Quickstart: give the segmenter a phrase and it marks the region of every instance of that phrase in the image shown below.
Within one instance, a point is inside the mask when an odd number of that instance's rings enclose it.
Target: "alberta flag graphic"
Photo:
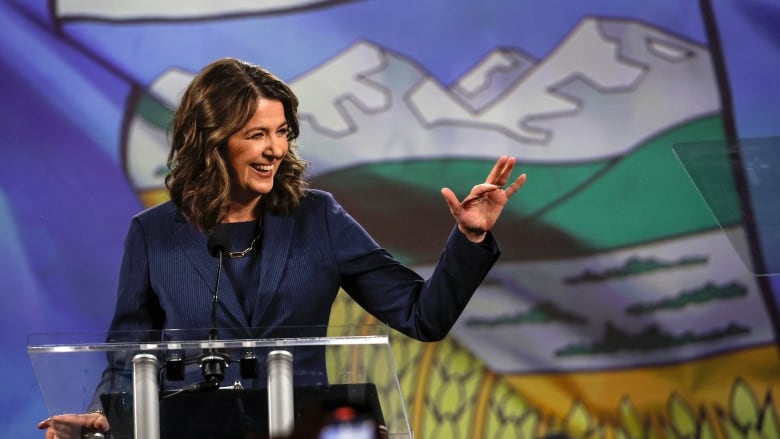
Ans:
[[[394,334],[393,345],[411,425],[417,437],[539,437],[555,434],[586,438],[714,437],[777,437],[779,409],[770,396],[778,390],[776,278],[758,275],[745,255],[757,246],[752,218],[745,218],[741,175],[727,146],[735,115],[724,104],[724,93],[740,91],[736,83],[726,92],[719,64],[728,45],[714,45],[710,26],[724,14],[705,2],[512,2],[315,1],[119,2],[13,0],[0,7],[4,40],[18,42],[0,50],[5,82],[3,159],[5,164],[0,185],[0,238],[12,254],[0,272],[26,297],[19,302],[31,316],[42,311],[58,315],[50,321],[5,313],[10,333],[103,330],[111,315],[123,234],[133,213],[168,199],[164,184],[171,117],[182,91],[200,68],[218,57],[233,56],[264,66],[289,83],[301,100],[299,152],[310,163],[310,185],[330,191],[390,252],[422,274],[431,271],[453,222],[438,189],[447,186],[461,196],[483,179],[498,155],[514,155],[529,181],[508,206],[494,232],[503,254],[445,342],[424,345]],[[714,215],[675,148],[710,141],[708,168],[718,182],[717,200],[724,215]],[[46,412],[35,395],[20,405],[8,396],[0,398],[5,413],[16,414],[8,427],[26,435]],[[357,323],[374,321],[342,294],[332,313],[331,322]],[[87,262],[63,261],[75,245],[99,257]],[[44,259],[28,250],[45,241],[50,251]],[[32,372],[23,371],[18,386],[35,386]],[[42,206],[29,195],[43,193],[50,197]],[[13,363],[28,369],[27,359],[19,352]]]

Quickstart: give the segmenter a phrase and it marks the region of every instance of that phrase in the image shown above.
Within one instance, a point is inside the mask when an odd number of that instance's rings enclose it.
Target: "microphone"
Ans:
[[[181,390],[189,392],[198,392],[218,390],[219,384],[224,378],[226,368],[231,360],[228,354],[212,348],[204,350],[197,358],[204,380],[203,382],[187,385]],[[217,311],[220,281],[222,272],[223,256],[230,246],[230,235],[224,226],[218,224],[212,230],[207,242],[207,247],[209,254],[218,259],[217,274],[211,309],[211,327],[209,331],[209,341],[214,341],[218,339],[217,321]],[[255,379],[258,374],[257,359],[252,351],[248,351],[243,354],[240,360],[240,374],[242,378]],[[181,355],[176,355],[165,362],[165,376],[171,380],[184,380],[184,372],[185,362]]]
[[[223,256],[224,251],[229,248],[230,239],[226,229],[218,223],[214,228],[207,242],[207,247],[210,254],[214,257],[218,258],[217,276],[213,296],[211,311],[211,328],[209,334],[209,339],[214,341],[217,337],[217,313],[218,297],[221,274],[222,270]]]
[[[218,259],[217,275],[216,280],[211,308],[211,327],[209,333],[209,340],[213,341],[217,339],[217,312],[219,288],[222,270],[223,256],[224,251],[228,249],[230,240],[226,229],[218,224],[214,228],[207,242],[207,247],[210,254]],[[198,390],[216,390],[220,381],[224,378],[224,370],[227,366],[229,359],[226,354],[210,349],[203,353],[200,359],[200,363],[201,369],[205,382],[198,385]]]
[[[221,262],[221,253],[217,253],[221,250],[224,251],[228,249],[230,241],[229,236],[225,227],[218,223],[214,228],[208,240],[207,245],[209,253],[214,257],[219,257]]]

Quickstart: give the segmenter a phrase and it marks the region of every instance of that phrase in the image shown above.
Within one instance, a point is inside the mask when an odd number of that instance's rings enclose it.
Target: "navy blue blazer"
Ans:
[[[456,227],[452,230],[436,267],[427,280],[400,263],[374,241],[362,227],[326,192],[309,189],[298,207],[289,215],[264,214],[258,296],[253,313],[245,312],[227,276],[221,276],[217,314],[219,338],[225,339],[293,336],[284,328],[319,326],[321,334],[306,332],[308,336],[324,336],[335,296],[341,287],[376,318],[408,336],[425,341],[434,341],[445,337],[477,288],[500,254],[498,247],[491,234],[480,244],[471,243]],[[125,242],[125,251],[120,272],[116,307],[110,330],[115,341],[128,331],[152,331],[153,337],[162,336],[159,331],[175,329],[202,330],[196,339],[205,338],[211,325],[211,310],[217,275],[217,259],[209,253],[206,234],[193,227],[170,201],[141,212],[133,218]],[[293,353],[296,386],[327,383],[324,351],[317,348]],[[91,408],[100,407],[100,395],[129,389],[129,357],[109,355],[109,365],[97,390]],[[265,362],[260,361],[258,380],[241,380],[246,387],[264,386]],[[224,383],[239,378],[237,367],[228,367]],[[198,370],[189,369],[185,382],[199,382]],[[160,385],[180,388],[182,383],[173,382]]]
[[[362,227],[327,192],[309,189],[299,205],[290,215],[281,216],[265,213],[261,250],[261,270],[258,299],[249,321],[227,277],[222,275],[219,295],[217,327],[231,329],[233,337],[253,338],[271,335],[250,333],[249,328],[272,328],[284,326],[326,326],[335,297],[341,287],[365,309],[379,320],[410,337],[425,341],[441,340],[447,334],[500,253],[491,235],[481,244],[470,243],[456,228],[452,231],[433,274],[426,280],[400,263],[374,241]],[[211,324],[211,307],[217,272],[217,259],[208,253],[207,235],[193,227],[169,201],[140,213],[133,218],[125,243],[115,314],[111,326],[111,331],[208,328]]]
[[[326,192],[309,189],[297,208],[289,215],[264,214],[260,266],[259,297],[251,313],[246,313],[227,276],[221,276],[217,314],[217,327],[221,339],[276,337],[292,336],[278,331],[290,327],[321,327],[321,333],[308,335],[324,336],[335,297],[341,287],[374,317],[406,335],[422,341],[436,341],[445,337],[500,254],[499,249],[491,234],[480,244],[472,243],[454,227],[433,273],[427,280],[402,264],[376,243],[362,227]],[[132,331],[183,329],[208,329],[211,325],[211,310],[217,274],[217,259],[208,252],[208,236],[188,223],[171,201],[142,211],[132,219],[125,243],[125,251],[121,267],[116,307],[110,330],[114,335]],[[296,384],[318,384],[327,381],[324,352],[309,351],[294,353]],[[127,359],[113,358],[99,391],[117,390],[108,382],[127,370]]]

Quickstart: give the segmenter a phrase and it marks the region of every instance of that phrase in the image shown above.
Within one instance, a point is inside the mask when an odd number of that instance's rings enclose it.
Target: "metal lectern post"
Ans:
[[[134,411],[134,439],[160,439],[159,405],[157,381],[158,360],[154,355],[146,353],[133,356],[133,389]]]

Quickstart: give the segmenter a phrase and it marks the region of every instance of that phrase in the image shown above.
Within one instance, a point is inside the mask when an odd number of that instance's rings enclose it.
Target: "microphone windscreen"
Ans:
[[[215,257],[218,257],[220,251],[228,250],[230,241],[227,231],[221,224],[215,225],[207,243],[208,250],[211,255]]]

